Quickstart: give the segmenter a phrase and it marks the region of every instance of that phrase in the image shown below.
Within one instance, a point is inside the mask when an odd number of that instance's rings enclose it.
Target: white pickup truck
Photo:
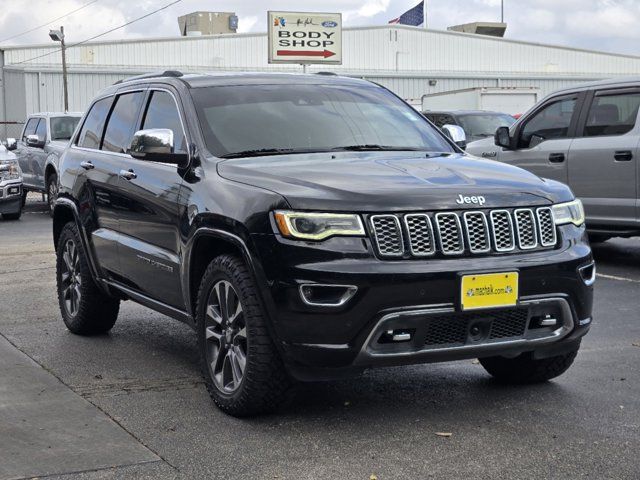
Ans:
[[[82,113],[69,113],[49,112],[47,113],[34,113],[28,117],[20,138],[10,148],[14,149],[23,174],[24,188],[24,196],[29,191],[35,191],[46,193],[51,211],[57,195],[58,175],[58,160],[59,156],[67,145],[81,117]]]

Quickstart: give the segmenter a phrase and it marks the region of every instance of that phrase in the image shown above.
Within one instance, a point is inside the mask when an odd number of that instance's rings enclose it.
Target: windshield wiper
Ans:
[[[271,155],[287,154],[298,153],[304,153],[304,151],[290,148],[280,149],[282,148],[265,148],[263,149],[255,149],[236,152],[232,152],[227,154],[222,155],[218,158],[226,158],[224,159],[232,158],[251,157]]]
[[[423,151],[426,149],[419,147],[396,146],[373,144],[365,144],[361,145],[352,145],[336,147],[332,148],[332,151]]]

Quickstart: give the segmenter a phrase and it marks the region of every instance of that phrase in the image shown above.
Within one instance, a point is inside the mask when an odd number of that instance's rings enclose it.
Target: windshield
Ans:
[[[444,139],[419,113],[385,90],[378,87],[357,87],[341,85],[247,85],[198,88],[191,90],[208,149],[217,157],[247,156],[252,155],[349,150],[417,150],[435,152],[454,152],[453,148]]]
[[[65,116],[63,117],[54,117],[50,118],[51,136],[51,140],[69,140],[73,134],[76,127],[81,117],[75,117]]]
[[[458,115],[458,121],[466,133],[467,137],[482,137],[493,136],[498,127],[503,126],[507,126],[509,127],[516,121],[515,118],[507,114],[472,114],[468,115]]]

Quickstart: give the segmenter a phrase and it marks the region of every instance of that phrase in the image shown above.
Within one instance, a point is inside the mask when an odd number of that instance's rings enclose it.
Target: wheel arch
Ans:
[[[245,240],[235,233],[220,229],[207,227],[201,227],[193,235],[187,245],[184,264],[183,281],[183,288],[188,311],[195,317],[195,311],[200,280],[209,264],[213,259],[221,255],[228,254],[235,255],[243,259],[253,276],[263,304],[266,307],[263,289],[266,281],[258,261]]]

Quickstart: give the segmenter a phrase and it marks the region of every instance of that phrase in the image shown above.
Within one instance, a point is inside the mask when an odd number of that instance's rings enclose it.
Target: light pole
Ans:
[[[63,85],[64,108],[65,114],[68,110],[68,96],[67,77],[66,54],[66,49],[64,35],[64,28],[62,25],[59,30],[50,30],[49,34],[50,38],[54,41],[58,41],[61,43],[62,61]]]

